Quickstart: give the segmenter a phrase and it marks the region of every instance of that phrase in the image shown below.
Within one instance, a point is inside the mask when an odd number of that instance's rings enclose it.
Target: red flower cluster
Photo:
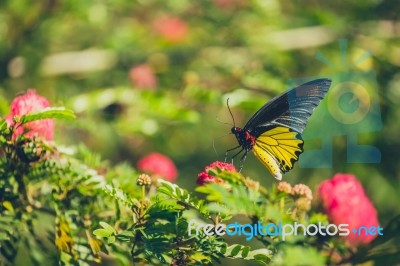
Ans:
[[[362,186],[355,176],[348,174],[336,174],[332,179],[322,182],[319,187],[319,195],[322,201],[323,206],[331,221],[336,224],[349,224],[349,230],[363,226],[369,227],[372,226],[378,226],[377,212],[372,203],[365,193]],[[346,238],[346,243],[350,246],[356,246],[362,244],[368,244],[376,237],[371,235],[354,234],[350,232],[350,233]]]
[[[188,27],[186,23],[184,21],[177,17],[169,16],[164,16],[166,17],[161,17],[155,20],[153,26],[156,32],[157,32],[164,38],[168,41],[173,42],[179,42],[183,41],[186,37],[188,33]]]
[[[157,85],[157,79],[154,73],[152,68],[147,64],[143,64],[132,67],[129,73],[129,76],[134,86],[138,88],[149,89],[154,89]]]
[[[207,183],[223,183],[223,179],[217,178],[209,174],[208,175],[208,170],[213,169],[213,170],[217,170],[217,168],[222,170],[234,172],[237,172],[236,168],[231,164],[218,161],[216,161],[211,164],[207,166],[206,166],[204,171],[198,174],[197,184],[199,185],[203,185]]]
[[[52,141],[54,138],[54,121],[51,119],[45,119],[31,122],[27,123],[22,126],[15,124],[13,119],[15,116],[19,116],[40,111],[50,106],[49,101],[45,98],[37,94],[35,90],[29,89],[26,93],[22,95],[15,98],[12,103],[10,113],[6,118],[8,126],[15,126],[15,130],[13,136],[14,139],[25,132],[25,136],[30,137],[35,136],[45,140]]]
[[[139,160],[137,164],[137,168],[141,171],[151,174],[155,175],[159,175],[160,177],[164,178],[169,181],[174,181],[177,177],[178,173],[174,163],[170,158],[162,154],[158,153],[150,153]]]

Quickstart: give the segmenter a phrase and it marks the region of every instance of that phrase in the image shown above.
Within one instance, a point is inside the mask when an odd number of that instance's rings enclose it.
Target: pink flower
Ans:
[[[154,89],[157,85],[157,79],[152,68],[148,65],[146,64],[143,64],[132,67],[129,73],[129,76],[134,86],[138,88],[150,89]]]
[[[174,181],[178,174],[175,165],[172,160],[168,157],[162,154],[158,153],[150,153],[139,160],[137,164],[138,169],[144,172],[149,173],[154,175],[158,175],[165,179],[169,181]]]
[[[237,172],[236,168],[231,164],[218,161],[216,161],[211,164],[207,166],[206,166],[204,171],[198,174],[197,184],[199,185],[203,185],[207,183],[216,183],[220,184],[225,182],[221,178],[216,178],[207,172],[211,169],[216,170],[218,169],[233,172]]]
[[[368,228],[371,226],[379,226],[377,215],[377,212],[373,204],[367,196],[362,186],[355,176],[348,174],[336,174],[332,179],[323,181],[320,185],[318,190],[323,206],[331,221],[335,224],[349,224],[350,234],[346,238],[346,244],[350,246],[356,246],[362,244],[368,244],[377,236],[361,234],[360,235],[353,233],[351,230],[364,226]]]
[[[183,41],[186,37],[188,33],[188,27],[186,23],[187,22],[185,22],[179,18],[171,16],[164,16],[166,17],[161,17],[156,19],[153,25],[155,31],[157,32],[164,38],[168,41],[173,42],[179,42]]]
[[[23,115],[40,111],[50,106],[49,101],[45,98],[37,94],[34,89],[29,89],[26,93],[20,96],[16,97],[13,101],[11,105],[11,109],[10,113],[6,118],[8,126],[15,126],[15,130],[13,136],[14,139],[25,132],[25,136],[30,137],[36,136],[45,140],[52,141],[54,138],[54,121],[51,119],[46,119],[30,122],[23,125],[14,124],[13,118],[16,116],[18,117]]]
[[[204,172],[199,173],[198,175],[197,184],[199,185],[203,185],[207,183],[216,183],[216,181],[215,177],[211,175],[204,171]]]

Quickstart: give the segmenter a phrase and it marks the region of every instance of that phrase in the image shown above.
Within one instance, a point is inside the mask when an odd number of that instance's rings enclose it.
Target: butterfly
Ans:
[[[293,168],[295,162],[299,159],[299,155],[303,152],[303,143],[302,134],[309,118],[315,109],[328,92],[332,81],[326,78],[324,79],[317,79],[301,85],[279,95],[268,102],[257,111],[250,119],[243,128],[237,127],[234,124],[231,131],[235,136],[239,144],[237,147],[226,151],[226,159],[229,152],[241,148],[241,150],[232,157],[232,159],[244,151],[240,161],[240,171],[242,170],[244,161],[251,150],[277,180],[282,180],[282,175]]]

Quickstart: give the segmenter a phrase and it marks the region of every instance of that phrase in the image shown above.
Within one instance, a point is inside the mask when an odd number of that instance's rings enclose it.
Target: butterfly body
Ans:
[[[232,158],[244,151],[241,160],[240,170],[242,169],[243,163],[246,158],[249,151],[253,151],[255,155],[271,173],[276,178],[280,180],[283,174],[292,169],[299,156],[303,151],[303,140],[301,135],[306,125],[308,119],[328,91],[332,81],[328,79],[317,79],[294,88],[276,97],[267,103],[253,115],[243,128],[234,126],[231,131],[235,136],[238,142],[239,146],[227,151],[228,152],[240,148],[242,149],[235,155]]]
[[[235,136],[237,139],[239,144],[244,150],[249,151],[252,149],[255,144],[255,137],[247,130],[243,130],[242,128],[236,127],[232,127],[231,131]]]

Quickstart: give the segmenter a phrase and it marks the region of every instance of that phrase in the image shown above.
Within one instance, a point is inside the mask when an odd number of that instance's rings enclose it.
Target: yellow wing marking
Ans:
[[[283,174],[293,168],[295,162],[298,160],[299,156],[303,151],[303,141],[300,134],[296,132],[292,131],[288,128],[284,127],[276,127],[265,132],[258,137],[255,142],[255,146],[253,147],[253,151],[258,159],[268,168],[273,175],[276,175],[276,171],[275,167],[270,165],[276,163]]]
[[[252,150],[255,155],[264,165],[270,172],[273,176],[279,180],[283,179],[282,178],[282,174],[279,165],[278,161],[268,152],[264,150],[260,147],[256,145],[255,145]]]

